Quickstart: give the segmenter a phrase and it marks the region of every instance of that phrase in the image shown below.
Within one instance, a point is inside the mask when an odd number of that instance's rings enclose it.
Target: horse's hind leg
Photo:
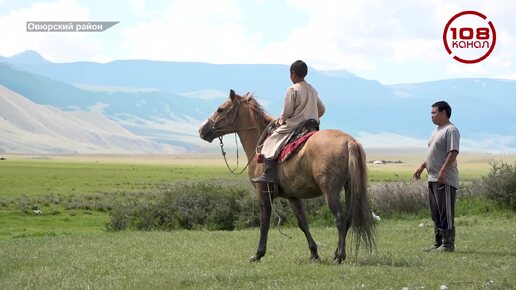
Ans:
[[[326,195],[326,199],[329,207],[335,219],[338,232],[338,244],[337,248],[335,252],[334,261],[336,263],[340,263],[345,260],[346,256],[346,237],[348,229],[349,224],[347,222],[346,214],[343,210],[341,205],[339,201],[339,190],[329,190],[325,191]]]
[[[310,259],[313,261],[320,261],[320,258],[317,252],[317,246],[309,230],[309,226],[300,200],[296,198],[290,198],[289,201],[295,215],[297,219],[299,228],[302,230],[306,237],[311,254]]]

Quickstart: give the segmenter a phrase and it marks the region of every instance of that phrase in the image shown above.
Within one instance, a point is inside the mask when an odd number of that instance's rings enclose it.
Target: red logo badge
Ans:
[[[456,60],[463,63],[470,64],[481,62],[489,56],[495,47],[496,41],[496,32],[494,26],[491,21],[488,21],[486,16],[476,11],[464,11],[455,15],[449,20],[444,29],[443,36],[443,40],[446,51]]]

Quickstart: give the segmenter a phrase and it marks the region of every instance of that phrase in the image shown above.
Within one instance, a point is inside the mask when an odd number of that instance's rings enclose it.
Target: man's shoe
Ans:
[[[455,248],[454,246],[455,242],[455,227],[451,228],[453,229],[447,229],[441,230],[441,232],[443,239],[443,244],[435,251],[440,252],[454,252]]]
[[[433,245],[423,250],[425,252],[432,252],[437,250],[440,246],[439,244],[439,246],[435,245]]]
[[[265,169],[263,174],[259,177],[251,179],[253,181],[251,182],[262,183],[276,183],[275,161],[273,158],[272,160],[268,159],[264,159],[264,165]]]
[[[440,247],[436,249],[436,251],[441,253],[444,252],[454,252],[454,248],[452,247],[447,247],[443,245],[440,246]]]
[[[442,245],[442,241],[441,230],[436,227],[434,227],[435,244],[430,247],[423,250],[425,252],[432,252],[436,250]]]

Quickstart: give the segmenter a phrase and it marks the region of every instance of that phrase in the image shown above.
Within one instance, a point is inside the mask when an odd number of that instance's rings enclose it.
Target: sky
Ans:
[[[69,0],[0,0],[0,55],[6,57],[28,50],[34,50],[52,62],[90,61],[103,62],[124,59],[144,59],[168,61],[188,61],[220,64],[233,63],[247,64],[252,63],[289,64],[300,58],[317,70],[346,70],[360,77],[378,81],[383,84],[411,83],[456,78],[496,78],[516,80],[516,1],[510,0],[495,1],[415,0],[388,1],[372,0],[252,0],[245,1],[229,0],[180,0],[170,1],[131,0],[127,1]],[[443,42],[443,30],[449,19],[456,14],[466,10],[474,10],[482,13],[492,21],[497,33],[497,43],[491,55],[479,64],[464,64],[456,61],[446,52]],[[26,32],[26,21],[120,21],[120,23],[103,32]]]

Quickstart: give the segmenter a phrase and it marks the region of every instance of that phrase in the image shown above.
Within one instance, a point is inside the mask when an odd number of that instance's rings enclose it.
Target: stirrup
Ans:
[[[274,184],[276,183],[276,179],[275,181],[274,177],[268,177],[264,174],[259,177],[251,179],[252,182],[257,183],[269,183]]]

